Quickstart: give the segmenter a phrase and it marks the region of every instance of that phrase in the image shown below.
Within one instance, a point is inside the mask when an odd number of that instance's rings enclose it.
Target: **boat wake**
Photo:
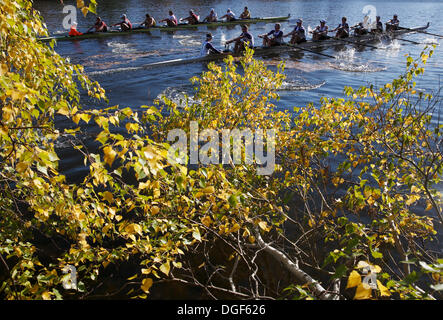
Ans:
[[[304,91],[313,90],[321,87],[326,84],[326,81],[322,81],[319,83],[315,84],[311,84],[307,82],[301,81],[284,81],[281,87],[276,91]]]
[[[195,35],[175,35],[174,34],[173,39],[178,39],[178,41],[181,45],[191,47],[198,47],[202,45],[202,43],[200,39],[200,37],[196,37]]]
[[[343,62],[339,63],[329,63],[330,67],[337,70],[351,72],[364,72],[362,73],[378,72],[386,70],[388,68],[385,66],[375,66],[368,63],[366,64],[361,64],[361,65],[354,63],[346,63]]]
[[[439,42],[437,38],[433,37],[429,37],[427,38],[426,38],[422,41],[426,44],[435,44],[439,45]]]
[[[113,53],[121,54],[132,53],[136,53],[137,51],[137,49],[133,47],[136,45],[129,43],[121,43],[113,41],[107,43],[107,46],[111,47]]]

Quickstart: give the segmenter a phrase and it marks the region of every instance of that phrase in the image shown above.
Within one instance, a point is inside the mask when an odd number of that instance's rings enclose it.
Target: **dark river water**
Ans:
[[[60,55],[70,58],[71,62],[84,65],[87,72],[104,87],[111,105],[128,106],[136,110],[139,106],[151,104],[153,100],[164,94],[173,99],[179,99],[187,92],[193,92],[188,79],[206,70],[205,64],[201,63],[151,69],[138,68],[149,63],[170,59],[195,57],[199,55],[202,42],[208,30],[205,26],[194,30],[180,30],[172,32],[153,31],[149,34],[138,34],[97,39],[58,42],[55,49]],[[167,17],[168,10],[172,9],[178,18],[187,16],[188,10],[192,8],[201,16],[206,16],[211,8],[215,8],[220,18],[230,7],[238,16],[246,4],[249,8],[253,17],[292,15],[290,21],[281,23],[285,33],[291,30],[296,18],[302,17],[307,28],[314,28],[320,19],[327,19],[329,27],[336,27],[342,16],[346,15],[351,26],[363,20],[365,6],[371,5],[371,12],[381,16],[384,22],[391,18],[394,13],[398,14],[403,27],[423,26],[430,21],[429,32],[443,34],[443,1],[406,1],[384,0],[369,1],[333,0],[256,0],[243,1],[223,0],[183,0],[179,1],[131,0],[125,1],[113,0],[99,1],[98,13],[109,25],[118,22],[124,12],[132,22],[141,22],[147,12],[158,20]],[[303,106],[310,102],[318,103],[321,96],[342,96],[344,85],[356,87],[370,83],[381,85],[393,79],[405,70],[405,54],[409,53],[417,58],[426,43],[435,42],[439,39],[420,33],[403,36],[403,38],[423,43],[419,45],[401,41],[377,44],[381,49],[364,48],[358,50],[351,45],[327,49],[323,53],[341,57],[336,61],[309,52],[284,54],[264,59],[271,69],[282,60],[286,61],[286,83],[279,93],[281,98],[276,104],[281,109],[293,110],[294,106]],[[65,33],[62,22],[66,15],[59,0],[35,0],[35,6],[44,17],[51,34]],[[428,63],[426,73],[418,87],[429,90],[435,90],[439,87],[443,66],[443,51],[438,46],[436,53]],[[62,156],[63,160],[62,169],[68,176],[85,169],[78,154],[66,150]],[[222,48],[224,41],[240,34],[240,26],[212,28],[215,46]],[[84,31],[95,22],[91,13],[86,18],[78,11],[77,19],[79,31]],[[251,24],[250,31],[254,36],[272,30],[273,24]],[[130,68],[124,72],[113,72],[113,69]],[[85,102],[85,108],[97,107]],[[64,5],[75,3],[65,0]],[[61,119],[57,125],[64,127]]]

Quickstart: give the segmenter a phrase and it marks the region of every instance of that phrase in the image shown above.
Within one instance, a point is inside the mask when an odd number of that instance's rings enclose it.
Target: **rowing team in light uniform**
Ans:
[[[189,11],[189,16],[178,20],[174,14],[170,9],[168,17],[159,21],[160,23],[165,22],[168,27],[175,27],[179,25],[179,22],[185,21],[189,24],[194,25],[200,23],[200,17],[192,10]],[[96,22],[86,33],[97,32],[108,32],[108,27],[104,21],[99,17],[97,17]],[[119,26],[122,31],[128,31],[134,28],[132,24],[125,14],[120,18],[123,20],[111,26]],[[138,28],[147,28],[154,27],[156,23],[155,19],[147,13],[145,20],[140,24]],[[209,15],[201,21],[210,23],[219,21],[217,14],[214,9],[211,9]],[[228,21],[234,21],[238,20],[232,10],[228,9],[226,14],[221,17],[220,20],[225,19]],[[245,7],[239,18],[241,20],[251,19],[251,16],[248,7]],[[77,25],[75,22],[71,25],[71,29],[69,33],[70,36],[73,36],[84,35],[77,30]]]
[[[295,28],[291,32],[284,34],[279,23],[275,24],[274,29],[266,34],[259,35],[258,37],[263,39],[263,46],[268,47],[281,45],[283,42],[283,38],[291,36],[289,43],[292,44],[299,44],[307,41],[306,38],[306,31],[303,25],[302,19],[297,19]],[[355,36],[360,36],[370,33],[364,26],[363,21],[352,27],[349,27],[346,17],[343,17],[341,22],[335,29],[329,30],[325,20],[320,20],[320,24],[311,32],[313,35],[313,41],[319,41],[329,39],[328,32],[336,32],[336,38],[344,38],[349,37],[350,30],[354,29]],[[236,38],[226,41],[226,45],[235,42],[234,54],[239,54],[246,46],[252,48],[254,47],[254,38],[248,30],[248,25],[242,25],[242,33]],[[201,52],[202,55],[214,54],[221,54],[222,52],[213,47],[211,42],[213,38],[211,34],[207,34],[206,39],[203,45]],[[395,14],[392,19],[386,23],[386,31],[392,31],[397,29],[399,25],[398,15]],[[379,33],[383,32],[383,25],[379,16],[376,16],[375,28],[370,31],[372,33]]]

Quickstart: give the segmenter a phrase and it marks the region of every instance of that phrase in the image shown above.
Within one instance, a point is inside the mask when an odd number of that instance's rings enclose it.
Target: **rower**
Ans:
[[[371,33],[382,33],[383,31],[383,23],[381,21],[381,17],[379,16],[376,17],[375,28],[371,30]]]
[[[95,32],[107,32],[108,28],[105,22],[99,17],[97,17],[96,22],[92,27],[88,29],[87,33],[91,33],[89,32],[93,29],[95,29],[94,33]]]
[[[169,12],[169,17],[164,19],[158,22],[166,22],[169,27],[176,27],[178,23],[177,19],[171,10]]]
[[[213,8],[212,8],[209,15],[202,21],[205,22],[217,22],[218,18],[217,19],[217,14]]]
[[[387,22],[386,23],[386,31],[392,31],[397,30],[400,22],[398,19],[398,15],[396,14],[394,14],[393,19],[392,19]]]
[[[189,13],[190,15],[188,17],[180,19],[180,21],[188,21],[188,24],[194,25],[199,23],[199,16],[196,15],[193,10],[190,10]]]
[[[69,36],[79,36],[84,34],[80,32],[76,29],[77,27],[77,23],[75,22],[73,22],[70,29],[69,34]]]
[[[126,14],[123,14],[121,17],[122,21],[111,26],[120,26],[122,32],[123,31],[128,31],[132,29],[132,24],[127,17]]]
[[[225,17],[227,21],[234,21],[236,20],[235,15],[230,9],[228,9],[226,14],[219,19],[224,19]]]
[[[289,42],[289,43],[294,44],[299,44],[303,42],[306,42],[306,32],[303,26],[302,25],[303,22],[302,19],[298,19],[296,22],[297,24],[293,30],[289,33],[283,36],[284,37],[292,36],[290,41]]]
[[[333,32],[337,31],[336,36],[338,38],[345,38],[349,37],[350,28],[347,22],[347,18],[343,16],[342,21],[338,26],[338,27],[333,30],[329,31],[332,32]]]
[[[156,24],[156,22],[154,18],[149,15],[151,14],[146,14],[146,17],[144,22],[140,24],[140,26],[144,26],[146,28],[154,27]]]
[[[311,32],[313,35],[313,40],[316,41],[324,40],[328,39],[327,32],[328,34],[328,27],[325,20],[320,20],[320,25],[319,25]]]
[[[365,35],[369,32],[368,31],[364,26],[363,22],[360,22],[355,26],[351,28],[354,29],[354,35],[356,36],[360,36]]]
[[[204,56],[212,54],[224,54],[219,50],[218,50],[213,46],[212,41],[213,37],[211,33],[208,33],[206,36],[206,40],[203,45],[201,51],[201,56]]]
[[[248,32],[248,26],[244,25],[242,25],[242,34],[238,37],[228,41],[225,43],[228,44],[234,42],[235,42],[234,54],[238,55],[241,52],[245,49],[245,46],[252,48],[254,47],[254,39],[251,33]]]
[[[251,19],[251,16],[249,11],[247,6],[246,8],[245,6],[244,10],[240,16],[240,19]]]
[[[280,23],[276,23],[278,24],[275,24],[274,30],[273,30],[266,34],[260,35],[257,37],[263,38],[263,46],[266,47],[277,46],[282,44],[283,40],[283,32],[279,29],[281,29],[281,27]]]

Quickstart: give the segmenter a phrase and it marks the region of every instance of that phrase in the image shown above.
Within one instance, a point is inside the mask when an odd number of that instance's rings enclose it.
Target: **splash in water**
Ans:
[[[136,45],[129,43],[121,43],[114,41],[112,41],[107,43],[107,46],[112,48],[112,52],[114,53],[121,54],[133,53],[137,52],[137,49],[133,47]]]
[[[171,100],[172,102],[176,104],[178,108],[184,108],[188,102],[188,105],[197,104],[199,103],[199,100],[194,99],[192,95],[192,94],[189,93],[190,89],[184,86],[180,87],[169,87],[162,91],[156,98],[157,99],[161,100],[164,98]]]
[[[341,71],[354,72],[361,72],[365,73],[374,72],[378,72],[386,70],[388,68],[385,66],[380,66],[372,65],[369,63],[362,64],[352,63],[347,63],[342,62],[338,63],[329,63],[329,64],[332,69],[336,69]]]
[[[321,81],[320,83],[314,84],[304,81],[297,80],[295,81],[283,81],[282,86],[276,91],[304,91],[313,90],[321,87],[326,84],[326,81]]]

